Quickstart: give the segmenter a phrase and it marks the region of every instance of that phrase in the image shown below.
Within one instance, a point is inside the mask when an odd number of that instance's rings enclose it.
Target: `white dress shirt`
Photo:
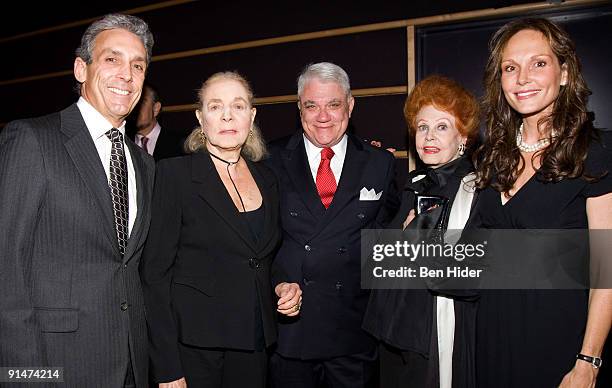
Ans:
[[[148,139],[147,146],[147,152],[152,156],[154,152],[155,147],[160,134],[161,130],[159,123],[157,123],[153,128],[146,136]],[[135,144],[142,148],[142,138],[146,137],[140,134],[136,134],[135,139]]]
[[[110,186],[110,163],[112,143],[110,139],[105,135],[113,126],[110,122],[81,96],[76,104],[79,109],[95,145]],[[124,139],[124,149],[128,172],[128,210],[129,214],[128,229],[130,235],[134,224],[137,212],[137,190],[134,167],[129,149],[125,144],[125,123],[124,121],[118,129],[122,134]]]
[[[336,184],[338,184],[340,179],[346,154],[347,145],[348,139],[346,134],[344,134],[341,140],[335,145],[331,147],[334,152],[334,156],[331,158],[330,167],[336,180]],[[323,149],[316,146],[303,134],[307,157],[314,182],[316,182],[317,173],[321,159],[321,150]]]

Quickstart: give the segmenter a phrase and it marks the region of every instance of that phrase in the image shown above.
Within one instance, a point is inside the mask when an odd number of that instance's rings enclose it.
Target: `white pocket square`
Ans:
[[[376,193],[374,189],[373,188],[369,190],[368,191],[365,187],[360,190],[360,198],[358,198],[362,201],[376,201],[380,199],[383,192],[383,191]]]

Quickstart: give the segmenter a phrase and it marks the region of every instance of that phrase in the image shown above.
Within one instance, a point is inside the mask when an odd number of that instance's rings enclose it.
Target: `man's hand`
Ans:
[[[294,316],[298,315],[301,307],[302,299],[301,297],[302,293],[299,284],[283,282],[279,284],[275,287],[275,292],[279,299],[277,305],[277,311],[282,314],[288,316]]]
[[[377,140],[371,140],[370,143],[373,146],[380,148],[382,147],[382,142],[381,142]],[[389,147],[385,149],[393,154],[396,150],[395,148]]]
[[[166,383],[160,383],[158,388],[187,388],[187,384],[185,378],[181,378],[181,379]]]

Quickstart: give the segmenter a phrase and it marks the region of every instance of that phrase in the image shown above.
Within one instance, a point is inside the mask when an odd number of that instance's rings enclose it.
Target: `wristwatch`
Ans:
[[[602,365],[602,359],[599,357],[588,356],[580,353],[576,355],[576,359],[582,360],[591,364],[593,368],[597,369],[601,367]]]

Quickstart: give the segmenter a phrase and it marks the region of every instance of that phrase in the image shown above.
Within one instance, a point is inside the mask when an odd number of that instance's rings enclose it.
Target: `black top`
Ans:
[[[400,350],[416,352],[427,358],[438,349],[431,349],[432,329],[435,325],[434,316],[434,300],[435,292],[429,290],[413,289],[376,289],[372,291],[362,327],[378,339]],[[449,199],[448,205],[450,209],[463,178],[474,169],[468,158],[462,157],[436,169],[415,170],[408,175],[406,185],[402,194],[402,200],[399,211],[388,227],[394,229],[401,229],[408,214],[414,207],[415,193],[442,196]],[[475,305],[470,298],[452,295],[457,301],[465,303],[455,303],[455,310],[461,318],[457,320],[453,360],[453,387],[473,386],[473,359],[474,355],[473,334],[469,334],[473,331],[475,315]],[[420,175],[426,176],[415,182],[411,180]],[[448,222],[447,218],[444,222],[444,229]]]
[[[264,221],[264,207],[263,202],[260,207],[254,210],[240,213],[245,219],[252,234],[254,243],[257,243],[259,239],[263,229]]]
[[[260,207],[254,210],[240,213],[244,218],[247,223],[252,235],[254,243],[257,243],[263,230],[264,220],[264,207],[263,203]],[[254,346],[255,350],[260,351],[264,349],[265,345],[265,341],[263,328],[263,324],[261,316],[261,307],[259,301],[259,290],[256,290],[257,294],[253,296],[255,300],[254,319]]]
[[[479,387],[547,387],[558,386],[562,378],[574,366],[576,354],[580,351],[587,318],[588,290],[492,290],[481,292],[477,324],[477,370]],[[544,183],[537,173],[503,206],[500,193],[488,187],[479,195],[474,226],[495,229],[561,229],[588,228],[586,209],[586,199],[612,192],[612,176],[608,174],[597,182],[590,183],[583,179],[566,179],[556,183]],[[602,144],[611,144],[606,135],[601,142],[595,141],[591,144],[585,167],[588,174],[598,176],[612,168],[612,153],[610,148]]]

